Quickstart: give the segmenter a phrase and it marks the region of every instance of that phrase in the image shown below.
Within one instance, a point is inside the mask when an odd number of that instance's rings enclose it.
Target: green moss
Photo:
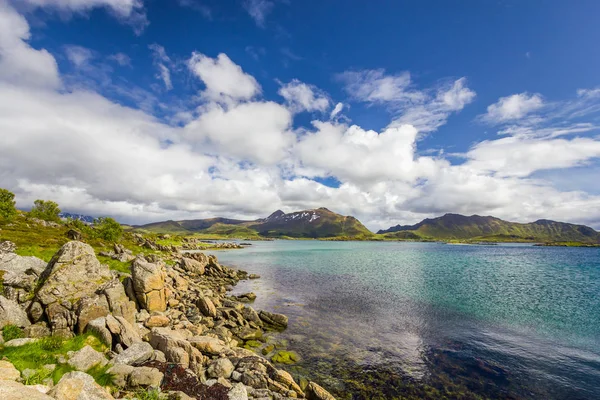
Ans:
[[[3,327],[2,331],[2,335],[4,339],[6,342],[14,339],[23,338],[24,336],[22,329],[17,326],[13,325],[7,325]]]
[[[115,260],[109,257],[97,255],[98,260],[103,264],[104,264],[108,265],[110,270],[112,270],[124,273],[130,273],[130,262],[122,262],[118,260]]]
[[[299,361],[299,357],[296,353],[291,351],[279,350],[271,357],[271,361],[275,363],[286,364],[293,364]]]
[[[272,352],[275,348],[276,347],[272,344],[268,344],[265,348],[262,349],[262,354],[265,355],[266,355]]]
[[[58,356],[65,355],[70,351],[77,351],[88,345],[98,351],[104,352],[107,348],[99,339],[92,335],[86,334],[66,340],[56,337],[46,337],[32,343],[17,347],[0,347],[0,358],[5,357],[20,371],[27,369],[32,369],[37,370],[42,366],[48,364],[58,364]],[[37,379],[42,380],[51,376],[55,383],[66,373],[74,370],[67,365],[61,364],[51,373],[44,376],[43,371],[36,375]],[[106,371],[101,369],[92,371],[91,375],[100,380],[99,384],[106,382]]]

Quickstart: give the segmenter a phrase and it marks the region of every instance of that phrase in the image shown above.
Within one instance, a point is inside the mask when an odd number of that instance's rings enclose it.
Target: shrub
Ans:
[[[0,219],[11,219],[15,217],[17,213],[14,199],[15,195],[11,192],[5,189],[0,188]]]
[[[34,205],[29,213],[29,217],[41,219],[47,221],[56,222],[60,222],[60,218],[59,215],[61,211],[57,203],[49,200],[41,200],[37,199],[39,200],[35,200]]]
[[[123,234],[123,228],[118,222],[113,219],[108,217],[104,217],[95,220],[94,225],[97,237],[102,239],[108,241],[116,242],[120,240]]]

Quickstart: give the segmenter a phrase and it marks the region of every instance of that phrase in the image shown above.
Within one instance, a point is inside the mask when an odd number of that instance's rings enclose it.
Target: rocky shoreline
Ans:
[[[140,398],[140,399],[224,399],[225,400],[306,398],[315,400],[330,400],[335,398],[315,382],[297,379],[280,367],[294,359],[294,353],[268,342],[265,332],[286,329],[288,320],[285,315],[255,310],[249,304],[255,296],[253,293],[237,296],[228,295],[228,291],[241,280],[258,277],[220,265],[215,257],[203,253],[181,253],[178,249],[165,249],[165,254],[136,255],[121,245],[106,255],[124,262],[131,262],[130,274],[110,270],[109,267],[99,262],[92,247],[80,241],[66,242],[48,263],[35,257],[19,257],[12,242],[0,242],[0,329],[16,328],[21,337],[5,341],[0,335],[0,399],[114,399],[114,398]],[[38,370],[20,369],[17,355],[34,346],[48,350],[48,354],[54,354],[50,363],[38,365]],[[81,348],[62,354],[51,353],[78,335],[88,335]],[[99,370],[111,379],[101,385],[93,376]],[[55,381],[43,372],[64,370],[66,373]],[[262,355],[250,349],[262,347]],[[157,397],[144,397],[143,392]]]

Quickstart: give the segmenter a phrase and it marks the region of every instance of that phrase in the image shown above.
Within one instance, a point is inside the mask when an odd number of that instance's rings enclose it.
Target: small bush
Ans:
[[[34,205],[29,213],[30,217],[58,223],[61,221],[59,215],[61,211],[57,203],[49,200],[46,201],[37,199],[39,200],[35,200]]]
[[[103,217],[95,220],[94,225],[97,237],[107,241],[116,242],[120,240],[123,234],[123,229],[121,225],[115,220],[109,217]]]
[[[2,334],[5,341],[13,340],[14,339],[23,338],[24,336],[22,329],[17,326],[13,325],[6,325],[2,330]]]
[[[15,195],[11,192],[5,189],[0,188],[0,219],[4,219],[9,220],[13,218],[17,215],[17,211],[15,205],[16,204],[14,200]]]

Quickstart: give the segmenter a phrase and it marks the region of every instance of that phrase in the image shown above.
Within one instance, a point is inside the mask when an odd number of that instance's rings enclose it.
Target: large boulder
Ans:
[[[118,365],[116,364],[130,365],[134,365],[142,363],[148,360],[153,356],[154,350],[150,344],[146,342],[133,343],[134,344],[111,360],[111,364]]]
[[[14,253],[16,247],[13,242],[6,241],[0,243],[0,281],[4,289],[0,294],[5,296],[10,299],[22,303],[30,300],[32,291],[35,287],[39,277],[46,267],[47,263],[40,259],[35,257],[26,257],[20,256]]]
[[[217,311],[215,306],[211,299],[208,297],[202,296],[198,298],[197,302],[197,306],[201,313],[206,316],[209,317],[215,318],[217,314]]]
[[[80,350],[69,355],[68,364],[70,366],[76,370],[85,372],[94,367],[99,366],[105,366],[108,362],[104,354],[99,352],[95,350],[89,346],[85,346]]]
[[[205,256],[206,261],[202,262],[191,258],[183,257],[180,262],[179,265],[182,269],[191,274],[196,275],[203,275],[205,272],[205,268],[208,263],[208,258]]]
[[[106,326],[111,333],[116,342],[119,343],[127,348],[132,346],[133,344],[138,343],[142,341],[140,337],[139,332],[136,326],[129,323],[125,318],[118,316],[109,315],[105,317]]]
[[[20,373],[10,362],[2,360],[0,360],[0,381],[2,380],[6,380],[15,381],[19,379],[21,374]]]
[[[56,399],[65,400],[114,400],[114,397],[94,381],[94,378],[84,372],[74,371],[64,375],[56,386],[54,386],[48,394]]]
[[[36,300],[41,303],[44,309],[53,333],[69,335],[77,322],[79,313],[84,312],[83,318],[88,321],[101,316],[97,309],[86,314],[90,309],[86,307],[80,308],[81,300],[85,298],[95,297],[97,289],[113,279],[108,266],[101,264],[97,259],[91,246],[77,241],[73,241],[65,244],[54,256],[41,276],[41,285],[36,294]],[[86,326],[80,326],[80,331],[84,330]]]
[[[42,393],[35,388],[30,386],[26,386],[21,383],[9,380],[2,380],[0,383],[0,399],[13,400],[56,400],[56,399],[46,394]],[[62,398],[60,399],[69,400],[73,398]]]
[[[21,327],[26,327],[30,325],[30,322],[25,311],[15,302],[4,297],[0,295],[0,329],[7,325],[15,325]]]
[[[155,311],[165,311],[167,306],[167,301],[165,281],[166,275],[164,271],[164,262],[150,263],[141,257],[137,257],[134,261],[131,268],[132,272],[132,277],[133,289],[137,299],[141,306],[150,312]]]
[[[235,368],[232,362],[227,358],[219,358],[221,359],[214,360],[210,363],[207,369],[208,376],[212,378],[224,378],[229,379],[231,376]]]
[[[184,368],[189,368],[196,373],[201,372],[204,358],[201,352],[190,342],[185,334],[181,331],[172,330],[168,328],[153,328],[149,335],[149,341],[153,348],[164,353],[167,361],[181,365]]]
[[[129,376],[129,385],[134,388],[139,387],[145,387],[143,388],[151,387],[155,388],[159,388],[164,376],[162,372],[155,368],[147,367],[138,367],[133,370]]]
[[[111,313],[115,316],[121,316],[131,324],[135,324],[135,319],[136,307],[135,302],[131,301],[125,292],[125,288],[121,282],[117,279],[114,279],[102,287],[102,292],[106,297]]]

